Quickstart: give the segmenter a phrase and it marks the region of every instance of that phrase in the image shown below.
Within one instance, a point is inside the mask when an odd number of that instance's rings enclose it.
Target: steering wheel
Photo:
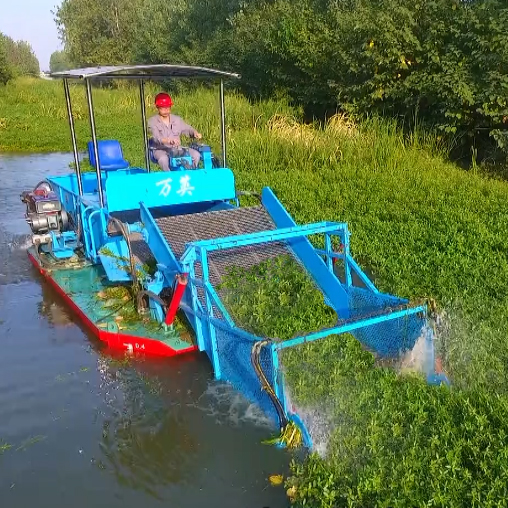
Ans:
[[[194,141],[189,146],[183,145],[179,145],[171,147],[174,152],[173,157],[181,157],[189,154],[189,149],[193,149],[198,151],[201,146],[210,146],[205,143]],[[212,167],[217,168],[221,167],[221,163],[216,155],[212,152],[210,147],[210,150],[212,163]]]

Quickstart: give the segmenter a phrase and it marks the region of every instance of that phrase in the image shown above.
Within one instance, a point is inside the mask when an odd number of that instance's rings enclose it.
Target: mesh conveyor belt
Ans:
[[[246,234],[277,229],[268,212],[261,206],[257,206],[187,215],[173,216],[156,219],[157,224],[176,257],[180,258],[184,251],[187,243],[200,240],[207,240],[234,235]],[[211,252],[208,256],[209,270],[209,279],[214,286],[220,283],[228,267],[235,266],[246,268],[254,266],[267,259],[289,253],[284,242],[272,242],[268,243]],[[196,262],[196,276],[201,278],[201,266]]]
[[[144,240],[140,233],[132,233],[130,236],[130,241],[133,255],[135,259],[136,263],[143,265],[154,259],[154,257],[149,247]]]
[[[154,259],[153,254],[140,233],[130,233],[130,239],[132,251],[136,263],[143,265]],[[127,211],[113,212],[111,215],[122,222],[131,224],[140,221],[140,214],[139,210]],[[108,234],[121,234],[120,230],[116,224],[112,222],[108,222]]]

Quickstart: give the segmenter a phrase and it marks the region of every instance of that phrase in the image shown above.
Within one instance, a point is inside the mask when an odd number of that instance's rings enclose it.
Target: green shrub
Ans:
[[[318,106],[339,107],[352,114],[364,117],[375,112],[412,122],[416,119],[449,135],[468,143],[485,143],[490,133],[503,146],[499,132],[508,129],[508,36],[505,29],[508,22],[508,9],[502,1],[467,2],[440,0],[417,2],[410,0],[354,0],[329,3],[316,0],[278,1],[248,8],[233,17],[233,29],[230,34],[220,33],[216,45],[223,50],[218,59],[236,65],[246,78],[246,88],[254,93],[269,94],[281,89],[302,104]]]

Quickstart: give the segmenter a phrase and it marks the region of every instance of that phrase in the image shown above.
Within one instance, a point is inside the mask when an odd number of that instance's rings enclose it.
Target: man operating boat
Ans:
[[[169,171],[169,157],[178,157],[184,155],[181,145],[180,135],[186,135],[195,139],[201,139],[202,135],[198,131],[188,124],[183,121],[181,117],[171,114],[171,108],[174,104],[172,99],[167,93],[161,92],[155,96],[155,105],[159,112],[148,120],[148,128],[153,139],[155,149],[154,156],[163,171]],[[188,148],[188,152],[192,159],[192,167],[196,168],[200,159],[200,152],[192,148]]]

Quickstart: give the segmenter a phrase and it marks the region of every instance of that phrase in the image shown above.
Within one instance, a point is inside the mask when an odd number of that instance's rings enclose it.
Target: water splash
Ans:
[[[0,285],[4,285],[22,282],[29,279],[31,266],[27,256],[26,251],[31,244],[31,235],[27,234],[19,235],[14,235],[4,230],[0,226]]]
[[[435,365],[435,354],[434,350],[435,336],[434,328],[428,323],[423,329],[412,350],[408,351],[396,360],[395,369],[398,373],[403,374],[411,372],[427,375],[434,373]]]
[[[221,424],[226,422],[235,426],[246,424],[253,425],[257,427],[273,429],[273,422],[264,413],[258,405],[250,402],[229,384],[218,382],[214,382],[209,384],[206,390],[199,398],[195,407],[216,418],[217,423]]]
[[[26,251],[32,244],[32,237],[30,233],[25,235],[17,235],[13,236],[11,240],[7,244],[8,248],[13,252],[18,251]]]
[[[290,389],[286,384],[284,390],[287,407],[292,408],[292,412],[297,413],[307,429],[312,440],[312,447],[314,451],[324,458],[328,451],[328,445],[332,431],[335,427],[332,417],[331,405],[323,401],[312,406],[299,407],[293,403]]]

